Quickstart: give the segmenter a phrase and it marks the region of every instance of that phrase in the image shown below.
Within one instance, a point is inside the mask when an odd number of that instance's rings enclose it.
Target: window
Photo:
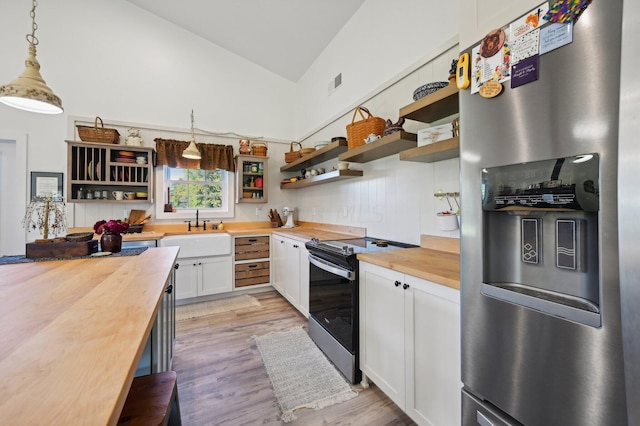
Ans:
[[[231,190],[228,184],[228,172],[220,169],[213,170],[187,169],[175,168],[164,166],[164,188],[169,190],[171,203],[177,212],[197,209],[206,211],[217,212],[227,212],[229,209],[229,193]]]

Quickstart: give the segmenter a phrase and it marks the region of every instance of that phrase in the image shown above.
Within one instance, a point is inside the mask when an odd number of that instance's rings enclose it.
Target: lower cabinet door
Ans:
[[[196,297],[198,296],[198,280],[200,268],[198,265],[198,259],[178,259],[177,263],[179,266],[176,272],[176,283],[175,287],[177,300]]]
[[[407,311],[411,313],[407,316],[406,331],[406,364],[407,390],[405,411],[418,425],[457,425],[461,424],[460,340],[460,324],[459,291],[454,289],[416,278],[407,275]]]
[[[404,330],[405,314],[405,291],[402,286],[403,275],[392,270],[360,262],[360,340],[361,350],[360,367],[363,373],[371,379],[386,395],[402,409],[405,410],[405,334]]]
[[[201,276],[200,287],[198,291],[198,296],[228,292],[232,291],[233,284],[232,281],[232,261],[230,256],[226,257],[213,257],[201,258],[199,262],[201,266]]]

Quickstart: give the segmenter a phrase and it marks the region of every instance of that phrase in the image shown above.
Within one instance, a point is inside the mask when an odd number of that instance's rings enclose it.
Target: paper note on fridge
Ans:
[[[540,55],[544,54],[570,43],[573,41],[573,23],[562,24],[560,23],[553,23],[542,28],[540,32]]]
[[[539,28],[539,26],[545,23],[542,19],[544,15],[548,12],[549,8],[548,2],[545,3],[536,8],[510,24],[510,31],[512,39],[516,39],[534,30]]]
[[[482,85],[488,81],[495,81],[501,83],[510,80],[510,58],[511,54],[509,36],[509,29],[501,30],[501,36],[505,39],[501,39],[498,48],[490,50],[486,48],[487,39],[494,31],[487,36],[480,44],[472,49],[471,60],[471,68],[472,72],[471,85],[471,93],[477,93]],[[489,51],[492,55],[487,57],[485,51]]]

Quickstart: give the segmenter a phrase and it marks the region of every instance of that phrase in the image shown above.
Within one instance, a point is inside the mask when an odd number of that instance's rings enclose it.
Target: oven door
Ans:
[[[331,262],[311,254],[309,255],[310,269],[309,312],[311,317],[329,333],[346,349],[353,355],[357,350],[357,320],[358,316],[357,307],[358,292],[357,285],[357,271],[346,269]]]

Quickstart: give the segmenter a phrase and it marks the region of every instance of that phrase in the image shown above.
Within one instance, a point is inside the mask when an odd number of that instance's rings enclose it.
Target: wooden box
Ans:
[[[89,255],[98,251],[98,240],[90,240],[92,241],[74,242],[40,243],[26,243],[26,258],[69,258]]]
[[[259,262],[238,264],[235,265],[235,288],[246,286],[261,284],[265,284],[270,282],[270,261]]]
[[[235,240],[235,260],[237,261],[241,260],[260,259],[264,258],[268,259],[270,256],[269,236],[260,236],[258,237],[237,237]]]

